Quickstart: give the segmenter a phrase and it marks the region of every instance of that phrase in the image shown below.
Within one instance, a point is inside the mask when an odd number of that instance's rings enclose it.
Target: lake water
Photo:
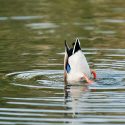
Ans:
[[[114,1],[114,0],[70,0],[26,0],[0,0],[0,125],[63,125],[67,124],[72,125],[125,125],[125,1],[121,0]],[[82,48],[89,63],[94,63],[97,74],[97,79],[94,84],[88,86],[81,84],[74,86],[70,85],[64,86],[63,75],[64,40],[66,39],[70,45],[74,41],[77,36],[80,39]]]

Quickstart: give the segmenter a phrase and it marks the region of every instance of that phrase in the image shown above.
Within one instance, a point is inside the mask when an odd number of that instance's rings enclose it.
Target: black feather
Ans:
[[[81,50],[79,40],[77,39],[74,46],[73,53],[73,54],[79,50]]]

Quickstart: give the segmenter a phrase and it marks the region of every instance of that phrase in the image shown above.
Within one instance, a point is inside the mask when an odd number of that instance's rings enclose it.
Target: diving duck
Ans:
[[[96,72],[94,70],[90,69],[90,68],[87,61],[85,56],[84,55],[84,54],[81,49],[80,44],[80,40],[77,38],[75,42],[74,44],[73,42],[71,49],[68,45],[66,41],[65,42],[65,49],[64,64],[64,81],[71,83],[76,82],[84,81],[84,80],[88,83],[93,83],[93,81],[89,79],[93,78],[92,77],[92,74],[94,79],[96,78]]]

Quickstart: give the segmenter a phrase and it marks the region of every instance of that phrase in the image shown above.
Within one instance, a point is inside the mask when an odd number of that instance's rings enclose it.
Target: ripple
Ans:
[[[106,34],[110,35],[111,34],[115,34],[116,32],[117,31],[105,30],[97,30],[94,32],[102,34]]]
[[[25,79],[29,79],[33,78],[37,76],[44,76],[42,75],[46,76],[51,75],[55,75],[62,74],[63,71],[61,70],[36,70],[32,71],[29,71],[15,72],[7,74],[6,77],[13,77],[14,79],[18,78]]]
[[[9,17],[13,20],[26,20],[39,19],[44,18],[44,16],[11,16],[13,17]]]
[[[125,20],[119,19],[105,19],[104,22],[109,23],[125,23]]]
[[[8,20],[8,17],[4,17],[0,16],[0,21],[3,21]]]
[[[49,88],[53,89],[57,88],[55,89],[63,89],[64,85],[63,78],[63,71],[61,70],[37,70],[33,71],[28,71],[16,72],[10,73],[6,75],[6,78],[10,79],[14,82],[9,83],[15,86],[26,87],[40,89],[49,89]],[[30,85],[29,83],[30,81]]]
[[[6,17],[7,16],[4,17],[0,16],[0,21],[11,20],[9,19],[14,20],[26,20],[39,19],[46,17],[44,16],[12,16],[8,17],[10,16]]]
[[[42,98],[44,97],[40,98],[15,98],[11,97],[13,98],[9,97],[4,97],[4,99],[15,100],[21,100],[34,101],[40,101],[38,100],[43,101],[56,101],[54,102],[58,101],[58,102],[63,100],[61,98],[53,97],[48,98],[50,97]]]
[[[1,115],[5,115],[14,116],[46,116],[46,114],[39,114],[37,113],[38,114],[32,113],[23,113],[19,112],[21,113],[13,112],[14,113],[10,112],[0,112]]]
[[[63,71],[61,70],[34,70],[36,71],[32,71],[16,72],[7,74],[6,77],[13,79],[14,81],[10,83],[10,84],[18,86],[33,88],[48,88],[55,89],[55,87],[59,89],[63,89],[64,85],[63,78]],[[96,70],[97,74],[97,79],[94,84],[93,83],[90,87],[92,90],[93,88],[100,89],[115,89],[122,88],[123,90],[123,85],[122,81],[124,80],[125,72],[123,71],[109,70],[105,69],[107,70],[102,69],[104,70]],[[32,84],[27,83],[28,81],[26,80],[31,80],[35,82]],[[23,80],[21,84],[20,81],[17,80]]]
[[[47,125],[50,123],[58,123],[56,124],[67,122],[70,124],[74,123],[81,124],[98,124],[102,123],[106,124],[108,122],[118,122],[125,123],[125,104],[124,106],[125,100],[124,94],[125,88],[125,84],[124,80],[125,76],[125,71],[114,70],[108,69],[97,69],[97,80],[95,80],[94,84],[88,85],[90,86],[85,86],[81,84],[77,86],[70,85],[64,88],[63,76],[63,70],[37,70],[29,71],[13,72],[5,75],[8,80],[10,79],[10,84],[17,87],[31,88],[33,93],[37,89],[43,96],[39,97],[38,96],[34,96],[28,97],[30,96],[23,97],[15,96],[17,97],[11,96],[6,96],[1,99],[6,102],[5,104],[14,108],[0,108],[0,115],[1,113],[0,120],[6,124],[9,120],[11,123],[22,124],[34,124],[47,123]],[[108,59],[106,60],[109,62],[112,60]]]
[[[59,26],[53,23],[30,23],[32,24],[27,24],[27,27],[31,27],[33,29],[48,29],[53,28],[51,29],[56,28],[60,27]]]
[[[38,106],[49,106],[53,107],[51,106],[56,107],[60,107],[58,106],[62,107],[65,105],[59,105],[58,103],[54,104],[41,103],[37,103],[29,102],[30,103],[26,102],[7,102],[8,104],[21,105],[25,105]]]

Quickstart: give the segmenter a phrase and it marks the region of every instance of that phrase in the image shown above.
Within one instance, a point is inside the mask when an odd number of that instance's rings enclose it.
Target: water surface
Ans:
[[[88,125],[125,125],[125,55],[124,43],[125,37],[125,6],[125,2],[122,0],[116,1],[110,0],[86,0],[82,1],[78,0],[71,0],[69,1],[65,0],[61,1],[53,0],[54,1],[42,0],[1,0],[0,3],[0,124],[11,125],[19,124],[22,125],[57,125],[61,124]],[[76,86],[69,85],[65,86],[63,78],[63,67],[64,45],[65,38],[71,44],[77,36],[80,39],[82,48],[89,63],[89,64],[94,63],[97,74],[97,80],[91,85],[85,85],[81,83]]]

